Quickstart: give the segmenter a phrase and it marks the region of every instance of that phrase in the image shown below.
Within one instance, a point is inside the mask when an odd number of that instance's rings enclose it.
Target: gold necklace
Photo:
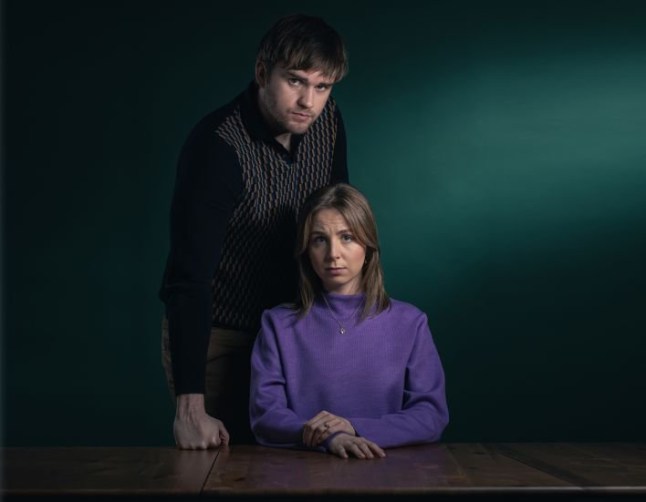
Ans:
[[[346,327],[335,317],[331,308],[329,304],[325,294],[321,294],[332,318],[336,321],[339,326],[339,333],[342,335],[346,333]],[[360,302],[358,306],[355,309],[350,316],[343,321],[347,321],[354,317],[358,310],[361,306],[363,302]]]

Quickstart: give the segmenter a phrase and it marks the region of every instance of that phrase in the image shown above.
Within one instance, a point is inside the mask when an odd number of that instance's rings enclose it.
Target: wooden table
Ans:
[[[22,500],[76,496],[73,500],[111,498],[122,500],[138,498],[202,499],[211,498],[220,500],[263,497],[320,499],[341,495],[363,495],[405,498],[419,498],[433,495],[435,499],[479,498],[528,497],[532,499],[560,497],[572,500],[596,500],[622,498],[646,499],[646,443],[443,443],[386,450],[387,458],[374,460],[340,459],[332,455],[315,452],[264,448],[259,446],[236,446],[212,451],[182,451],[172,448],[7,448],[2,451],[4,466],[3,495],[9,499]]]

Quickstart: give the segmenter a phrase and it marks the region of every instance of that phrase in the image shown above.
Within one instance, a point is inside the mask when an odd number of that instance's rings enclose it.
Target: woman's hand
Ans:
[[[322,411],[304,424],[302,439],[305,446],[310,447],[315,447],[319,445],[331,435],[339,432],[343,432],[352,436],[356,436],[356,432],[349,421],[342,417],[337,416],[326,411]]]
[[[341,433],[331,439],[328,447],[330,452],[342,458],[347,459],[350,454],[360,459],[365,459],[382,458],[386,456],[385,452],[375,443],[364,438]]]

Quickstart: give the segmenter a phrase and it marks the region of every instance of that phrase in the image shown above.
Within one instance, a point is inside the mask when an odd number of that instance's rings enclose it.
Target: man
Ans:
[[[348,181],[345,131],[338,107],[330,95],[333,86],[348,72],[345,48],[337,32],[316,16],[294,15],[280,19],[263,37],[257,54],[254,82],[233,101],[202,119],[192,130],[180,154],[171,212],[171,246],[160,294],[167,308],[162,333],[163,362],[171,392],[176,396],[175,439],[179,448],[204,449],[232,442],[253,442],[248,419],[249,363],[251,349],[262,311],[279,303],[295,300],[297,276],[293,258],[296,212],[308,194],[322,186],[339,181]]]

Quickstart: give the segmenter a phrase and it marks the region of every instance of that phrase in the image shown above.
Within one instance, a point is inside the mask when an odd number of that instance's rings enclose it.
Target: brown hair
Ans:
[[[295,14],[279,19],[262,38],[257,55],[257,63],[264,63],[268,74],[278,64],[282,64],[289,69],[302,70],[318,69],[336,82],[340,81],[346,74],[348,70],[348,64],[346,51],[340,35],[321,18],[299,14]]]
[[[376,315],[390,306],[390,301],[385,289],[381,264],[376,223],[372,210],[366,198],[360,191],[348,184],[339,183],[321,188],[310,195],[305,202],[299,215],[298,231],[296,245],[296,257],[299,273],[299,302],[297,306],[302,316],[306,314],[313,304],[315,297],[323,292],[323,287],[320,279],[315,272],[311,264],[308,251],[314,217],[317,212],[324,209],[335,209],[344,217],[357,241],[366,248],[366,261],[363,267],[361,284],[366,299],[360,318],[364,320],[374,307]]]

